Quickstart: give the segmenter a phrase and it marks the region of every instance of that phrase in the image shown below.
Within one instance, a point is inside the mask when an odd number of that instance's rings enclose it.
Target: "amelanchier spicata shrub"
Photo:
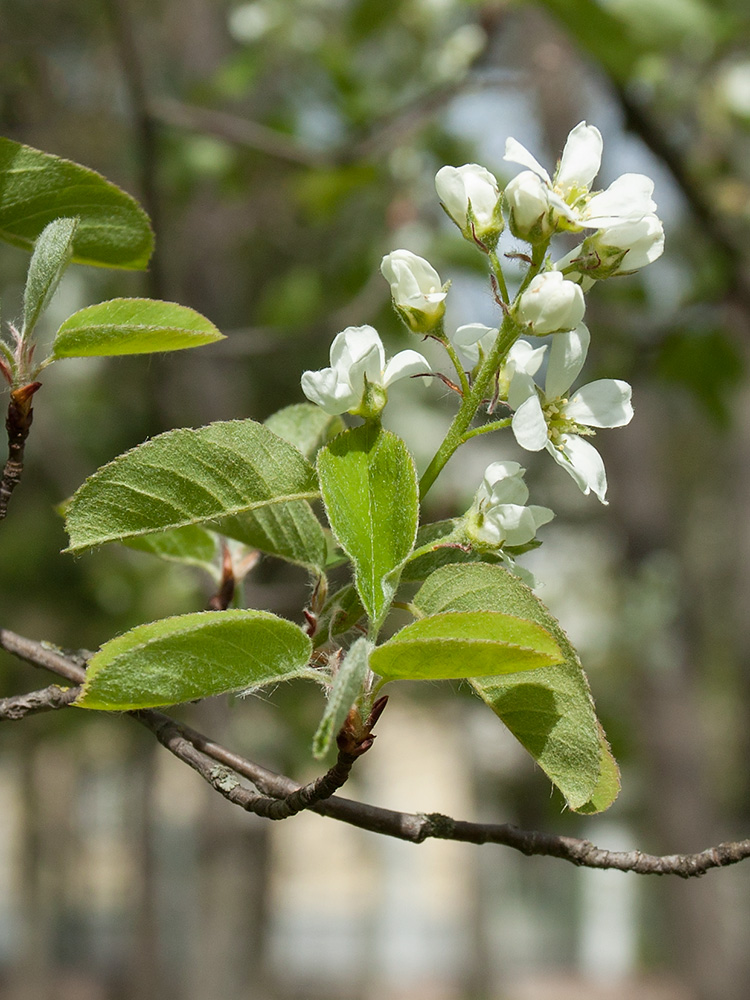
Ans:
[[[474,437],[509,429],[522,449],[547,452],[583,491],[606,503],[606,471],[591,439],[599,429],[625,426],[633,416],[628,384],[605,378],[572,390],[583,368],[590,339],[584,320],[586,292],[600,280],[631,273],[660,256],[664,239],[648,177],[625,173],[604,191],[591,190],[602,158],[600,131],[583,122],[574,128],[552,176],[520,143],[508,138],[505,159],[525,167],[504,188],[483,165],[445,166],[436,175],[437,194],[447,214],[485,260],[499,314],[495,328],[468,321],[452,333],[443,327],[448,286],[429,262],[404,248],[386,254],[381,265],[397,312],[408,329],[441,345],[447,370],[435,370],[416,349],[388,358],[380,337],[372,326],[349,327],[333,339],[329,367],[301,375],[306,402],[285,407],[263,423],[239,420],[169,431],[118,457],[88,478],[65,507],[72,554],[113,541],[204,568],[220,588],[209,609],[145,624],[104,643],[88,665],[86,682],[76,704],[85,709],[124,710],[172,704],[227,692],[250,692],[286,679],[313,679],[327,696],[312,751],[321,759],[344,729],[368,748],[384,685],[399,680],[465,679],[536,760],[575,811],[593,813],[609,806],[619,792],[618,770],[598,720],[579,659],[560,626],[525,581],[534,582],[517,560],[538,544],[537,531],[555,516],[547,507],[530,503],[522,465],[503,456],[500,443],[468,510],[438,523],[420,523],[420,503],[454,453]],[[152,246],[147,219],[130,198],[86,169],[5,140],[0,145],[0,236],[32,251],[22,325],[11,325],[0,349],[0,368],[11,388],[11,410],[26,407],[26,433],[38,374],[54,360],[75,356],[159,351],[205,344],[221,336],[205,318],[177,305],[127,298],[85,308],[60,325],[49,357],[35,362],[33,329],[69,262],[144,268]],[[404,440],[380,424],[394,382],[435,375],[455,392],[456,415],[421,478]],[[243,607],[241,581],[260,553],[298,564],[310,575],[310,600],[295,621]],[[513,288],[497,248],[506,224],[520,246],[513,250]],[[556,236],[581,234],[575,250],[557,250]],[[69,201],[72,183],[88,185],[89,198]],[[392,608],[413,619],[394,632]]]

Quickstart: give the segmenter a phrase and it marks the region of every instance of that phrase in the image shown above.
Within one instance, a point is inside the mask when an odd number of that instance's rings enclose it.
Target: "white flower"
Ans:
[[[331,415],[359,411],[369,387],[380,388],[380,409],[385,403],[384,389],[394,382],[411,375],[428,373],[432,370],[426,359],[416,351],[408,350],[398,353],[386,365],[383,344],[376,330],[370,326],[347,328],[336,336],[330,350],[331,367],[316,371],[304,371],[301,380],[302,389],[307,398]]]
[[[485,356],[492,347],[499,332],[497,328],[491,328],[479,323],[464,324],[457,329],[452,339],[454,344],[460,351],[466,360],[468,365],[473,368],[478,363],[480,356],[480,349]]]
[[[524,469],[516,462],[493,462],[485,471],[483,480],[467,519],[466,532],[470,540],[490,548],[498,548],[503,545],[517,546],[524,545],[533,540],[539,527],[552,519],[554,515],[550,509],[534,505],[526,506],[529,494],[528,488],[523,481]]]
[[[573,279],[577,273],[590,279],[603,279],[616,274],[621,275],[631,274],[660,257],[664,249],[664,230],[660,219],[653,213],[637,221],[621,221],[615,225],[604,228],[587,237],[583,242],[555,264],[555,268]]]
[[[582,121],[569,134],[560,162],[553,179],[525,147],[512,138],[507,139],[504,160],[521,164],[539,177],[545,186],[550,208],[549,220],[556,228],[577,231],[583,228],[599,229],[627,220],[637,220],[655,212],[656,206],[651,197],[654,185],[650,178],[640,174],[623,174],[613,182],[607,190],[591,195],[590,187],[600,168],[603,143],[600,131]]]
[[[584,386],[568,399],[566,394],[583,366],[589,343],[589,332],[582,323],[577,329],[557,336],[552,343],[543,394],[526,371],[517,371],[510,386],[509,401],[515,410],[512,420],[512,429],[519,445],[529,451],[547,450],[560,465],[570,474],[584,494],[593,491],[602,503],[606,503],[607,480],[601,456],[585,438],[593,433],[589,428],[607,428],[624,426],[632,420],[631,387],[622,380],[602,379]]]
[[[571,281],[566,281],[561,271],[553,270],[538,275],[531,281],[528,287],[520,296],[517,307],[516,318],[520,325],[528,327],[533,334],[539,336],[571,330],[581,322],[585,311],[585,300],[580,286]]]
[[[399,313],[410,328],[416,333],[428,333],[434,330],[443,317],[447,292],[442,285],[439,275],[429,262],[407,250],[400,249],[392,252],[384,257],[381,263],[381,272],[390,285],[394,304]]]
[[[514,236],[532,243],[542,242],[551,236],[555,227],[550,221],[550,206],[548,187],[536,173],[526,169],[514,177],[505,188],[504,195],[510,215],[509,226]]]
[[[475,238],[495,244],[503,226],[503,218],[499,209],[500,195],[496,178],[485,168],[477,164],[466,164],[460,167],[444,166],[436,173],[435,184],[438,195],[447,213],[460,229],[465,238],[471,240]]]

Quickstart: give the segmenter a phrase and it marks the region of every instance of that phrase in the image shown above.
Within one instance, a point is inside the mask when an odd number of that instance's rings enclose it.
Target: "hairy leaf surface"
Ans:
[[[74,495],[66,511],[66,524],[70,539],[69,551],[78,551],[99,544],[193,524],[218,522],[225,517],[289,501],[314,498],[319,493],[314,469],[296,449],[262,425],[250,420],[214,423],[199,429],[179,429],[164,433],[122,455],[93,474]]]
[[[387,680],[429,680],[471,678],[533,670],[561,662],[562,653],[557,643],[545,629],[530,621],[494,611],[448,612],[427,617],[406,626],[391,639],[372,652],[371,668]]]
[[[31,251],[39,235],[50,222],[63,217],[79,219],[73,242],[73,261],[91,265],[141,270],[145,268],[153,250],[153,236],[147,215],[133,198],[94,171],[77,164],[0,136],[0,239]]]
[[[402,440],[390,432],[371,424],[365,424],[338,436],[318,453],[318,469],[323,497],[330,525],[338,542],[352,560],[355,570],[355,582],[365,608],[372,621],[379,625],[390,607],[398,582],[400,568],[412,549],[416,535],[419,512],[417,476],[412,457]]]
[[[83,691],[74,704],[82,708],[109,710],[126,710],[175,704],[232,691],[239,691],[294,678],[315,675],[307,666],[311,642],[296,625],[269,613],[260,611],[230,610],[182,615],[139,626],[103,645],[89,663]]]
[[[535,759],[565,797],[571,809],[581,812],[596,812],[608,807],[619,792],[619,778],[617,767],[596,716],[587,681],[576,653],[559,624],[533,592],[516,577],[500,567],[487,564],[468,564],[442,568],[429,577],[413,601],[423,613],[431,615],[446,611],[496,610],[522,617],[538,623],[553,636],[565,656],[562,664],[542,668],[528,675],[475,678],[470,681],[477,692]]]
[[[119,298],[90,306],[78,311],[64,321],[58,330],[53,344],[52,357],[57,358],[128,355],[178,350],[200,346],[224,339],[223,334],[206,318],[194,310],[174,303],[140,298]]]

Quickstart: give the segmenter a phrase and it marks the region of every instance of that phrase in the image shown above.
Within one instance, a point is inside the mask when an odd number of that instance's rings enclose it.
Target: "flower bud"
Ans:
[[[585,311],[585,301],[581,288],[572,281],[567,281],[559,271],[548,271],[536,276],[520,297],[517,308],[516,317],[518,323],[525,327],[529,327],[532,334],[539,336],[571,330],[578,326],[582,319]]]
[[[381,264],[381,272],[390,285],[394,305],[402,319],[413,332],[425,334],[433,332],[442,320],[445,310],[446,286],[442,285],[438,274],[428,261],[406,250],[401,249],[392,252],[384,257]]]
[[[474,242],[479,241],[491,248],[495,246],[504,225],[500,204],[501,200],[496,178],[485,168],[477,164],[466,164],[460,167],[444,166],[438,172],[435,179],[436,189],[444,209],[456,224],[466,239]]]
[[[526,506],[529,492],[523,480],[525,470],[515,461],[493,462],[485,471],[483,482],[478,491],[471,509],[466,516],[464,528],[467,539],[479,550],[494,550],[504,545],[516,546],[525,545],[533,540],[539,527],[551,520],[554,515],[550,509],[534,505]]]
[[[631,274],[657,259],[664,251],[664,234],[662,222],[655,214],[650,214],[637,221],[625,221],[599,230],[585,239],[580,249],[579,271],[594,278],[603,279],[616,274]]]
[[[556,229],[551,219],[549,196],[549,188],[539,176],[531,170],[523,171],[511,180],[505,189],[504,196],[510,213],[509,224],[511,231],[515,237],[534,244],[546,241]]]

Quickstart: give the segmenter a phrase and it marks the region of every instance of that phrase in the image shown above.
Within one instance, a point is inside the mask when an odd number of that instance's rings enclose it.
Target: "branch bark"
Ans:
[[[318,801],[313,794],[301,808],[377,833],[417,844],[429,839],[443,839],[478,844],[496,844],[513,848],[528,856],[535,855],[555,857],[582,867],[658,875],[675,875],[684,878],[701,876],[711,869],[729,866],[750,858],[750,839],[724,843],[693,854],[650,855],[640,851],[614,852],[597,847],[588,840],[517,828],[510,824],[486,824],[456,820],[438,813],[424,814],[404,813],[335,796]],[[158,711],[150,710],[128,713],[152,732],[162,745],[198,773],[221,795],[242,808],[267,818],[283,818],[290,815],[288,801],[298,805],[316,784],[300,786],[288,777],[277,774],[227,749],[204,735]],[[68,654],[0,628],[0,647],[30,663],[52,671],[78,684],[85,678],[84,655]],[[254,791],[241,784],[240,777],[250,780],[258,791]]]

